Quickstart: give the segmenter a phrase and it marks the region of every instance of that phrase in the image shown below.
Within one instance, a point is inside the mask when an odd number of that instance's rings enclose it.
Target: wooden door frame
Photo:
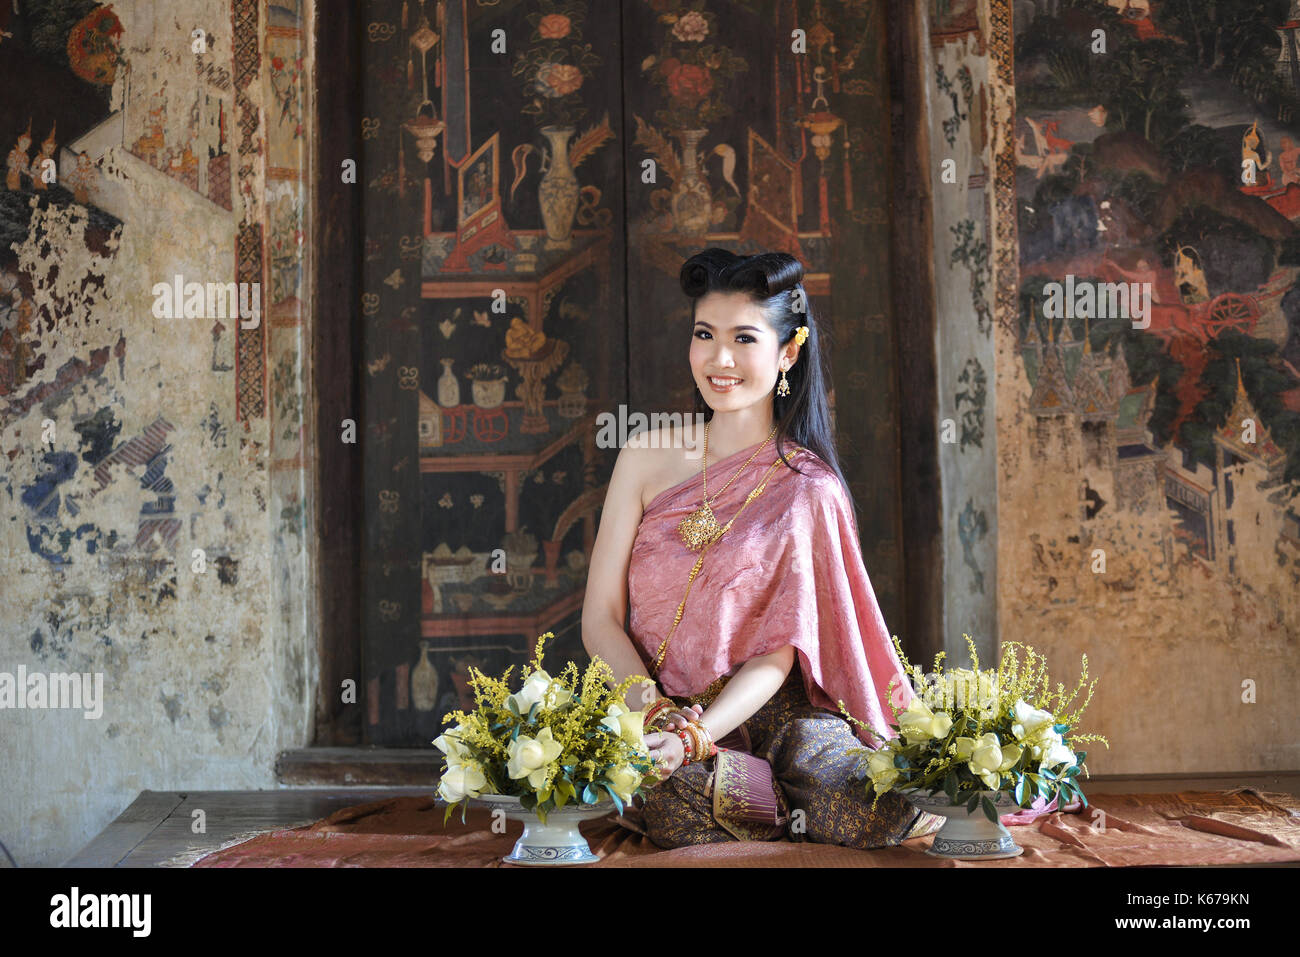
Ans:
[[[319,746],[359,745],[362,740],[361,584],[362,580],[362,454],[364,439],[360,379],[363,351],[360,325],[355,318],[361,290],[361,201],[366,182],[359,129],[362,112],[362,14],[359,3],[317,0],[314,54],[316,88],[311,165],[316,177],[316,205],[311,218],[316,281],[312,293],[311,349],[317,432],[314,476],[315,534],[319,619],[317,645],[319,682],[310,745]],[[343,704],[341,688],[347,678],[356,681],[357,704]],[[343,420],[356,422],[356,444],[341,441]],[[355,183],[342,182],[343,161],[356,161]]]
[[[312,295],[312,362],[317,421],[314,519],[320,616],[317,646],[320,676],[310,746],[317,747],[359,746],[363,739],[361,695],[364,687],[361,652],[363,563],[361,456],[364,444],[360,381],[363,352],[355,306],[361,295],[361,206],[365,181],[360,140],[363,19],[356,3],[329,4],[328,15],[314,16],[316,83],[312,168],[317,172],[316,207],[311,218],[317,280]],[[929,661],[942,647],[943,572],[941,494],[937,441],[939,415],[934,347],[936,326],[927,85],[929,29],[927,4],[914,0],[886,0],[891,110],[890,177],[891,296],[896,348],[896,393],[899,397],[899,509],[902,520],[902,618],[891,630],[906,638],[909,658]],[[339,172],[345,158],[358,161],[356,184],[342,184]],[[339,433],[344,418],[357,422],[357,444],[343,444]],[[344,679],[356,680],[358,704],[343,704],[340,692]]]

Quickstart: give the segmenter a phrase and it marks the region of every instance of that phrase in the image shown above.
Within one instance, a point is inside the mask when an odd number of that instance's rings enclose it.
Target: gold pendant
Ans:
[[[702,507],[682,520],[678,526],[678,532],[687,548],[691,550],[699,550],[717,539],[722,533],[722,528],[716,519],[707,501]]]

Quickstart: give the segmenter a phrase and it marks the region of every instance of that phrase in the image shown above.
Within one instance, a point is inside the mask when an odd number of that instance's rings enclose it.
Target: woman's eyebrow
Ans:
[[[758,332],[762,331],[759,327],[751,325],[739,325],[732,327],[732,331],[751,330]],[[701,320],[696,320],[696,325],[701,325],[712,331],[713,327],[708,323]]]

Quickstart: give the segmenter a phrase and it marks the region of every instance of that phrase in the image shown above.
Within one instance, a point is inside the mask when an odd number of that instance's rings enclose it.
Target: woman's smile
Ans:
[[[716,392],[723,393],[731,391],[745,380],[743,380],[732,376],[722,377],[709,376],[708,380],[712,389]]]

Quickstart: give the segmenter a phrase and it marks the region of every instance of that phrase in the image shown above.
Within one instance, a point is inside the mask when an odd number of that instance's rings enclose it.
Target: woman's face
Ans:
[[[689,356],[695,383],[709,406],[716,411],[739,410],[761,400],[770,400],[780,371],[777,359],[781,350],[776,334],[767,323],[759,306],[742,293],[722,293],[712,292],[698,300]],[[729,386],[710,380],[740,381]]]

